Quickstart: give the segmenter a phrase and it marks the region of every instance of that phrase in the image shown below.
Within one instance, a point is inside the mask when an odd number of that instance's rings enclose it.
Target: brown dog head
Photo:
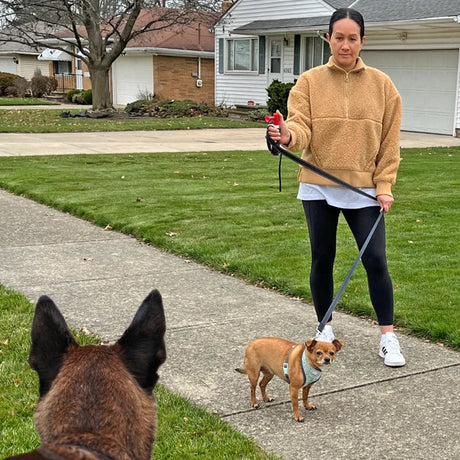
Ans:
[[[343,346],[345,342],[335,339],[332,343],[313,340],[310,340],[304,343],[308,352],[307,357],[309,361],[312,366],[318,368],[324,365],[330,364],[335,358],[336,354]]]
[[[38,373],[40,398],[35,416],[35,424],[43,445],[68,458],[61,445],[78,446],[89,452],[101,453],[108,457],[120,459],[150,459],[156,432],[156,405],[152,390],[158,379],[157,369],[166,359],[164,336],[166,327],[161,295],[155,289],[143,302],[131,323],[118,342],[110,346],[78,346],[63,317],[51,299],[45,296],[41,297],[36,306],[32,327],[32,343],[29,358],[30,365]]]

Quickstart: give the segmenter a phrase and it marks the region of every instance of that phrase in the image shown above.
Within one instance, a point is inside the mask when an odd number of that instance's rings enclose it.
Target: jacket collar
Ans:
[[[357,62],[355,68],[347,72],[346,70],[340,67],[336,64],[335,63],[332,56],[329,59],[328,63],[326,65],[328,68],[338,70],[345,73],[356,72],[367,69],[366,68],[366,66],[363,61],[360,57],[358,57]]]

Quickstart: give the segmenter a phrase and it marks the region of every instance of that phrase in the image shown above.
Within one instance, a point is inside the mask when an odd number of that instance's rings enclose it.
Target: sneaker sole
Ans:
[[[385,360],[385,356],[380,350],[379,352],[379,356],[382,358],[384,358],[384,364],[389,367],[402,367],[406,364],[405,360],[403,361],[398,362],[394,363],[390,363]]]

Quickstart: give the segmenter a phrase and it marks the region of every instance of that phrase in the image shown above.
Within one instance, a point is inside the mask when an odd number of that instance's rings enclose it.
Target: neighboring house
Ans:
[[[86,67],[80,58],[77,58],[61,50],[56,49],[46,48],[38,57],[38,61],[45,62],[48,68],[49,75],[55,77],[58,83],[56,92],[63,94],[74,89],[83,90],[90,89],[91,87],[90,75]],[[70,45],[68,45],[66,49],[70,49]]]
[[[134,101],[140,93],[148,93],[153,94],[160,99],[174,99],[179,100],[190,99],[200,103],[206,102],[210,105],[214,105],[214,36],[210,30],[216,19],[216,16],[203,14],[200,18],[187,25],[176,25],[163,30],[145,33],[130,41],[125,49],[125,54],[121,56],[115,61],[112,70],[113,104],[124,104]],[[138,21],[142,23],[145,19],[141,16]]]
[[[300,0],[237,0],[215,25],[216,47],[216,80],[215,98],[216,104],[235,105],[253,103],[265,106],[267,99],[266,89],[274,79],[291,83],[303,72],[317,65],[327,62],[330,55],[328,43],[324,39],[331,14],[338,8],[351,6],[362,13],[366,26],[366,40],[361,55],[367,65],[378,68],[390,76],[401,94],[403,105],[402,130],[455,135],[460,136],[460,0],[384,0]]]
[[[214,37],[210,30],[216,19],[215,16],[203,14],[200,18],[187,25],[176,25],[163,30],[147,32],[130,41],[124,51],[112,65],[111,76],[111,84],[112,104],[117,105],[124,105],[145,96],[154,95],[160,99],[190,99],[200,103],[206,102],[210,105],[214,105]],[[91,88],[91,84],[88,71],[81,59],[77,59],[61,51],[50,49],[45,50],[39,59],[50,59],[50,72],[58,79],[58,90],[81,89]],[[141,13],[136,26],[142,26],[143,21],[147,21],[149,16]],[[70,42],[72,36],[67,36]]]
[[[37,57],[40,53],[32,48],[19,44],[11,42],[6,42],[4,43],[0,43],[0,72],[6,72],[18,75],[30,81],[36,72],[40,72],[44,76],[49,76],[47,63],[37,61]]]

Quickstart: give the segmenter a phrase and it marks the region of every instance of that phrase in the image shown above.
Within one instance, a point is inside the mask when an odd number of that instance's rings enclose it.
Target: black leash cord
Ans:
[[[279,166],[279,189],[281,192],[281,160],[283,156],[286,156],[298,164],[334,182],[362,195],[377,201],[377,198],[361,190],[309,163],[280,146],[279,142],[274,141],[269,137],[267,129],[266,138],[268,149],[272,155],[280,155]],[[329,318],[339,301],[350,279],[370,241],[379,223],[383,216],[382,208],[374,224],[358,254],[353,264],[328,310],[321,321],[317,329],[317,334],[320,334],[323,330]]]
[[[272,140],[269,136],[267,130],[266,138],[268,150],[275,156],[280,155],[279,167],[278,171],[279,175],[279,189],[281,192],[281,161],[283,155],[300,165],[310,170],[327,179],[375,201],[377,201],[377,198],[328,173],[325,171],[297,156],[291,152],[283,148],[279,143]]]

